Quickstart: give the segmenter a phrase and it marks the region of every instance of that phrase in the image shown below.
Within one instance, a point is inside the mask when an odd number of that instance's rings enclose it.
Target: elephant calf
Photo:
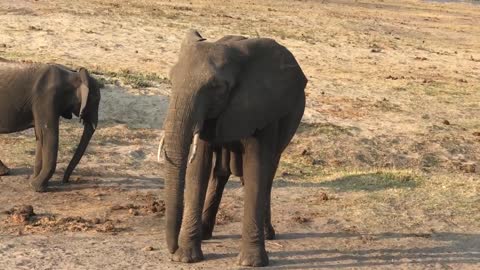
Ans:
[[[65,172],[63,181],[67,182],[71,174],[83,155],[96,128],[98,121],[98,113],[100,98],[99,84],[89,74],[86,69],[82,68],[77,72],[70,70],[63,66],[54,64],[24,63],[13,62],[0,59],[0,134],[17,132],[34,127],[36,139],[36,154],[33,178],[30,184],[36,192],[42,192],[46,190],[48,181],[55,171],[56,167],[59,139],[59,120],[60,116],[71,120],[73,114],[79,117],[84,125],[83,135],[74,155]],[[0,160],[0,176],[8,173],[8,169]]]
[[[171,70],[172,94],[164,125],[164,136],[159,151],[165,156],[166,204],[166,235],[167,245],[174,261],[193,262],[202,260],[201,240],[210,236],[224,184],[231,173],[243,177],[244,183],[244,205],[242,241],[238,264],[246,266],[264,266],[268,264],[268,257],[265,248],[265,230],[268,238],[273,238],[274,233],[270,223],[270,193],[274,176],[282,153],[294,135],[304,113],[306,78],[295,58],[287,49],[273,40],[264,38],[249,39],[239,36],[226,36],[215,42],[208,42],[195,31],[190,31],[182,43],[178,61]],[[209,183],[213,165],[213,174]]]

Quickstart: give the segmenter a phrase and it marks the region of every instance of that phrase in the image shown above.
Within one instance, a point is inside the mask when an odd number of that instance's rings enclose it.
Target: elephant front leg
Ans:
[[[203,204],[205,200],[205,194],[211,169],[212,157],[212,152],[210,147],[205,141],[200,140],[197,147],[197,155],[193,161],[187,168],[185,192],[185,207],[178,242],[179,247],[172,256],[172,261],[191,263],[203,260],[203,254],[201,249],[202,231],[202,214]]]
[[[5,164],[4,166],[4,164],[0,159],[0,176],[7,175],[8,175],[10,170],[9,170],[8,166],[7,168]]]
[[[243,160],[244,194],[244,209],[241,250],[238,259],[239,264],[243,266],[266,266],[269,262],[267,253],[265,247],[265,237],[264,233],[266,196],[268,183],[268,177],[271,170],[268,160],[269,156],[269,152],[264,145],[261,145],[259,140],[255,138],[250,138],[245,145],[245,152]]]
[[[30,183],[34,190],[38,192],[45,192],[47,187],[48,180],[51,178],[54,173],[56,168],[58,147],[59,127],[58,119],[52,119],[46,123],[36,122],[36,128],[39,128],[40,137],[39,140],[41,140],[41,146],[39,146],[37,142],[36,164],[36,168],[34,174],[37,174]],[[37,166],[40,161],[41,160],[41,170],[39,171],[37,170]],[[38,155],[40,154],[39,147],[41,150],[41,158]]]
[[[41,129],[39,128],[35,128],[36,143],[35,160],[34,171],[33,178],[37,177],[40,173],[42,168],[42,154],[43,156],[42,149],[42,142]]]

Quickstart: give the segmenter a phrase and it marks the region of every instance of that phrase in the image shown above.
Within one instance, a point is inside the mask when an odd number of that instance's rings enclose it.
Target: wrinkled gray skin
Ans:
[[[88,145],[98,123],[98,111],[100,99],[99,84],[82,68],[76,72],[60,65],[51,64],[23,63],[11,62],[0,58],[0,134],[17,132],[33,127],[35,128],[36,144],[36,153],[34,171],[31,182],[33,189],[38,192],[46,191],[48,181],[52,176],[56,168],[59,139],[59,120],[60,116],[71,120],[73,114],[79,117],[84,125],[84,130],[79,144],[65,172],[63,181],[67,183],[71,174],[83,155]],[[0,160],[0,176],[8,173],[8,169]]]
[[[183,42],[178,61],[170,73],[173,89],[164,127],[165,131],[163,153],[165,158],[166,202],[166,235],[167,245],[174,261],[193,262],[202,260],[201,239],[210,237],[224,185],[230,174],[241,176],[244,182],[244,209],[241,250],[239,256],[239,264],[246,266],[264,266],[268,264],[268,257],[265,248],[265,226],[272,239],[274,234],[270,219],[270,193],[273,179],[281,154],[292,138],[299,124],[304,111],[306,78],[292,54],[273,40],[264,38],[248,39],[238,36],[227,36],[215,42],[207,42],[195,31],[190,31]],[[189,152],[195,133],[200,135],[194,158],[189,163]]]

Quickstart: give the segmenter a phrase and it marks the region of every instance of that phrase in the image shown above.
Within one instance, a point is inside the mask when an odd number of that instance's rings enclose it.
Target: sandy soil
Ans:
[[[109,0],[68,1],[25,1],[1,0],[0,8],[0,58],[62,63],[73,67],[86,66],[104,83],[99,129],[69,185],[58,182],[80,138],[81,126],[75,121],[62,121],[58,172],[52,179],[49,193],[37,194],[30,191],[27,184],[33,163],[34,140],[32,131],[0,136],[0,159],[13,169],[12,175],[0,178],[0,264],[2,269],[235,269],[241,230],[242,189],[235,178],[229,183],[213,239],[203,245],[206,261],[190,265],[171,263],[164,247],[162,166],[156,162],[156,149],[170,90],[167,72],[175,61],[181,39],[188,28],[197,28],[206,38],[215,39],[227,34],[273,37],[291,49],[309,78],[307,108],[301,127],[282,160],[273,191],[274,224],[279,239],[267,243],[272,268],[299,269],[343,268],[384,269],[476,269],[480,267],[480,59],[480,6],[463,3],[427,3],[419,1],[349,1],[337,0],[315,1],[239,1],[226,5],[221,1],[119,1]],[[33,205],[33,213],[19,214],[20,205]]]

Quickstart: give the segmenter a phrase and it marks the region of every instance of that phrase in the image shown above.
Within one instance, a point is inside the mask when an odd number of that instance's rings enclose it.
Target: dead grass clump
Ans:
[[[330,199],[328,195],[326,195],[328,194],[324,192],[320,192],[318,195],[318,200],[322,201],[326,201]]]
[[[22,205],[20,206],[16,206],[5,212],[8,216],[8,221],[15,224],[26,224],[30,222],[31,218],[35,216],[35,214],[31,205]]]
[[[61,217],[49,214],[44,214],[38,215],[33,212],[33,207],[29,205],[13,207],[12,209],[6,212],[8,215],[7,219],[3,222],[6,228],[9,228],[15,230],[19,229],[23,232],[37,233],[54,232],[84,232],[88,231],[105,232],[115,232],[121,230],[115,226],[113,221],[109,219],[91,218],[85,218],[77,216],[71,216]]]
[[[112,220],[95,218],[89,219],[81,217],[57,217],[53,215],[47,215],[35,220],[26,226],[25,227],[25,231],[38,232],[84,232],[88,231],[105,232],[114,232],[119,230],[114,225]]]
[[[125,210],[129,212],[131,214],[137,216],[135,215],[140,215],[155,214],[164,215],[165,211],[165,203],[163,200],[159,200],[151,199],[152,200],[147,200],[147,202],[145,203],[140,205],[131,203],[123,205],[119,205],[117,204],[110,207],[110,211],[118,211]]]
[[[304,224],[312,221],[311,220],[311,219],[307,217],[301,216],[295,215],[297,216],[292,217],[292,220],[297,223],[300,224]]]
[[[321,135],[330,137],[342,135],[348,135],[352,136],[354,130],[331,123],[304,123],[302,122],[298,128],[297,131],[298,134],[302,134],[310,136],[316,136]]]
[[[124,84],[128,85],[134,88],[143,88],[152,87],[158,84],[164,83],[169,84],[170,82],[168,78],[160,76],[155,73],[148,72],[140,73],[132,71],[128,69],[123,69],[118,72],[108,71],[94,71],[94,73],[102,85],[102,87],[106,84],[118,84],[118,81],[120,81]]]

